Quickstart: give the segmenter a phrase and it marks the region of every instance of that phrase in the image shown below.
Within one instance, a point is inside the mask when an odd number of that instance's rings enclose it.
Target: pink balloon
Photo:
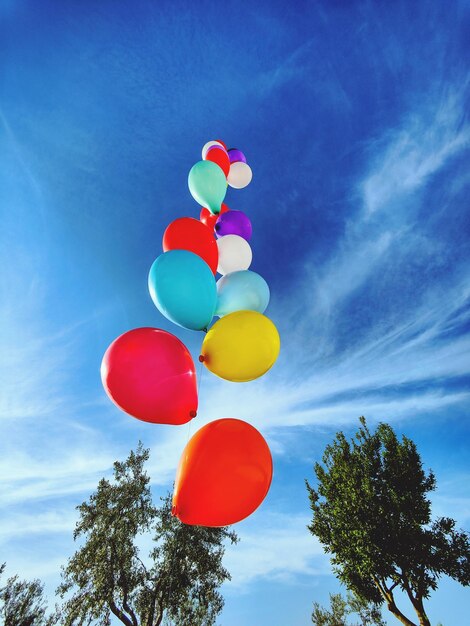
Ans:
[[[101,376],[104,389],[112,401],[122,410],[136,418],[147,422],[167,424],[183,424],[196,416],[198,401],[195,368],[191,355],[184,344],[175,336],[163,330],[154,328],[138,328],[125,333],[112,342],[104,355],[101,366]]]

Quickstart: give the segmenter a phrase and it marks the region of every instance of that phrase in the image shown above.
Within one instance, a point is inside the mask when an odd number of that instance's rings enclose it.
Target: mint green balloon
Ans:
[[[211,161],[200,161],[191,168],[188,178],[188,185],[192,196],[201,206],[206,207],[214,214],[218,214],[221,209],[221,205],[225,197],[227,188],[227,180],[223,171],[217,164]]]

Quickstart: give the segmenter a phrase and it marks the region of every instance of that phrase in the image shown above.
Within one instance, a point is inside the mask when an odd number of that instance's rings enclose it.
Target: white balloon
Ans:
[[[227,179],[228,184],[232,187],[238,189],[246,187],[252,180],[252,171],[249,165],[241,161],[231,164],[229,172]]]
[[[209,141],[203,146],[202,151],[202,159],[205,160],[207,152],[209,149],[211,147],[215,145],[222,147],[225,150],[224,146],[219,142],[217,141]]]
[[[249,269],[252,259],[252,251],[248,242],[243,238],[237,235],[227,235],[218,239],[217,243],[219,255],[219,259],[217,271],[223,275],[236,271]]]

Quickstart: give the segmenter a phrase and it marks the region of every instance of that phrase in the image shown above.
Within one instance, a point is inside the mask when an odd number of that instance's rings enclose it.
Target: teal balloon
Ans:
[[[207,327],[213,318],[217,301],[217,292],[215,278],[210,268],[202,258],[188,250],[171,250],[160,255],[153,263],[149,273],[148,282],[149,292],[154,303],[160,312],[171,321],[185,328],[195,330],[201,330]]]
[[[201,206],[206,207],[214,214],[218,214],[221,209],[221,205],[225,197],[227,188],[227,180],[223,171],[217,164],[211,161],[200,161],[193,166],[189,172],[188,181],[189,189],[193,197]]]
[[[220,317],[241,310],[250,310],[262,313],[266,310],[270,297],[270,290],[265,280],[258,274],[249,270],[241,270],[229,273],[221,277],[217,282],[218,300],[215,314]]]

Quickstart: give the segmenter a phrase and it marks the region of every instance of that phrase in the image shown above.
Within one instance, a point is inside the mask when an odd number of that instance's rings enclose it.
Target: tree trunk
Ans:
[[[415,610],[418,616],[419,620],[419,625],[422,626],[431,626],[428,618],[424,609],[422,598],[416,598],[416,601]]]
[[[417,626],[415,623],[410,620],[403,614],[401,612],[396,605],[395,602],[388,602],[387,605],[388,610],[403,624],[406,626]],[[430,626],[429,624],[428,622],[428,626]]]
[[[109,607],[113,614],[126,626],[133,626],[132,622],[128,616],[113,602],[115,601],[110,600],[109,603]]]
[[[384,583],[382,586],[377,578],[373,578],[373,580],[380,593],[386,602],[388,610],[403,624],[406,626],[418,626],[406,617],[398,608],[395,602],[392,590],[387,588]]]

